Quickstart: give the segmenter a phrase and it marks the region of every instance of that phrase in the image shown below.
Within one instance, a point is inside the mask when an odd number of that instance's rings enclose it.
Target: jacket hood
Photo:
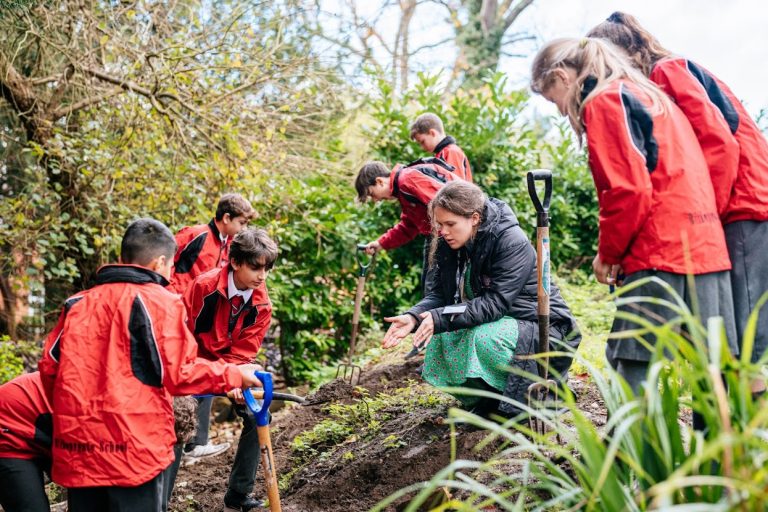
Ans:
[[[113,265],[105,265],[98,270],[95,279],[95,284],[99,285],[103,284],[116,283],[151,284],[152,283],[167,286],[169,283],[163,276],[147,268],[134,265],[115,264]]]
[[[433,153],[437,154],[441,151],[446,147],[453,144],[456,144],[456,140],[452,137],[451,136],[447,136],[441,140],[435,147],[433,151]]]

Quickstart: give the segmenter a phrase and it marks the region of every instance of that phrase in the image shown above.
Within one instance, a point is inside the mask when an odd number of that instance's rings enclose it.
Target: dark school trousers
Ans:
[[[434,274],[436,269],[429,266],[429,253],[432,239],[432,235],[424,236],[423,255],[423,265],[420,280],[420,286],[422,297],[425,297],[427,293],[427,284]]]
[[[49,470],[51,460],[35,459],[0,458],[0,504],[5,512],[50,512],[49,500],[45,492],[43,472]]]
[[[90,512],[94,511],[107,512],[165,512],[167,504],[164,492],[164,482],[167,470],[164,470],[147,482],[135,487],[94,487],[68,488],[68,512]]]
[[[251,493],[254,485],[256,472],[258,468],[260,455],[258,436],[255,417],[249,412],[245,405],[235,403],[235,411],[243,420],[243,425],[230,475],[228,487],[231,492],[239,496],[245,496]]]
[[[167,507],[170,502],[176,478],[183,456],[183,446],[181,443],[177,443],[174,447],[174,460],[169,467],[165,471],[166,475],[163,481],[163,487],[164,503],[163,510],[167,510]]]
[[[188,451],[199,445],[206,445],[209,441],[210,418],[213,399],[213,397],[207,397],[205,398],[197,398],[198,405],[197,410],[197,430],[195,435],[185,447],[187,451]]]
[[[724,226],[726,241],[732,265],[731,278],[736,326],[739,345],[741,347],[746,326],[749,316],[756,306],[761,296],[768,291],[768,221],[737,221]],[[759,314],[751,361],[756,362],[763,356],[768,348],[768,307],[764,307]]]
[[[731,353],[738,354],[730,277],[728,271],[703,274],[694,276],[692,289],[688,283],[688,276],[661,271],[643,270],[634,273],[626,277],[623,284],[627,285],[649,276],[655,276],[668,284],[684,301],[693,312],[694,296],[698,302],[699,316],[703,325],[706,326],[707,319],[714,316],[722,316]],[[633,391],[637,392],[645,379],[648,363],[653,355],[639,341],[633,338],[618,339],[609,337],[606,349],[606,357],[613,368],[626,379]],[[645,303],[621,305],[618,309],[650,321],[654,324],[661,325],[675,318],[675,313],[664,305],[643,302]],[[662,286],[651,281],[621,296],[624,297],[649,297],[662,298],[674,303],[673,299]],[[612,334],[640,327],[631,320],[616,317],[611,328]],[[651,346],[655,345],[655,336],[649,333],[642,337]]]

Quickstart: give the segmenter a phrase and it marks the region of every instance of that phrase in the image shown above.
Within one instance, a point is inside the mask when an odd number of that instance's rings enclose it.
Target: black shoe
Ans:
[[[265,507],[265,503],[263,501],[255,499],[252,494],[244,496],[238,493],[228,490],[224,497],[224,510],[228,511],[247,512]]]
[[[483,397],[481,397],[475,405],[469,409],[469,412],[485,419],[490,419],[490,414],[497,413],[498,408],[499,404],[499,400]]]

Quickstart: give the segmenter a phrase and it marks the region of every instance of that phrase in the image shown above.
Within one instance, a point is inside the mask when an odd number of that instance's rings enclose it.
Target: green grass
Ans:
[[[578,352],[582,357],[596,368],[602,370],[605,366],[605,346],[616,309],[614,301],[610,296],[608,287],[599,283],[591,276],[582,271],[577,270],[569,273],[560,273],[556,281],[561,291],[562,295],[575,317],[582,334],[582,339]],[[571,370],[572,375],[588,375],[588,368],[577,359],[573,364]]]

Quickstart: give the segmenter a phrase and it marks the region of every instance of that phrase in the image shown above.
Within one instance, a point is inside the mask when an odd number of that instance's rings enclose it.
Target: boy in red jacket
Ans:
[[[198,343],[201,357],[236,364],[251,363],[256,356],[271,322],[272,308],[266,286],[266,279],[278,255],[278,247],[263,229],[247,229],[235,235],[230,248],[229,265],[224,268],[211,270],[198,277],[187,290],[184,296],[188,325]],[[255,418],[247,413],[239,393],[235,398],[235,410],[244,422],[224,501],[226,510],[248,511],[260,505],[251,495],[259,459],[259,449]]]
[[[44,486],[44,471],[50,473],[51,459],[52,418],[49,404],[44,392],[39,372],[22,375],[0,386],[0,504],[5,512],[49,512],[50,508]]]
[[[197,357],[197,344],[185,324],[186,315],[179,297],[166,289],[176,245],[172,234],[164,224],[152,219],[140,219],[130,224],[122,239],[120,264],[103,266],[97,273],[95,286],[71,297],[66,301],[57,325],[46,339],[39,367],[45,392],[53,411],[52,480],[68,489],[69,511],[163,510],[163,472],[174,460],[173,449],[175,442],[172,396],[211,392],[237,395],[233,390],[246,386],[260,386],[254,374],[258,365],[238,366],[220,361],[210,361]]]
[[[406,244],[420,234],[425,236],[421,282],[421,288],[423,293],[428,269],[427,258],[430,244],[431,224],[427,210],[427,206],[437,193],[446,183],[458,179],[454,173],[437,164],[418,162],[407,167],[396,165],[391,171],[383,162],[373,161],[365,164],[360,170],[356,178],[355,185],[359,202],[365,202],[369,197],[375,202],[385,200],[399,200],[401,207],[400,222],[390,229],[377,240],[367,245],[366,252],[371,255],[380,250],[390,250]]]
[[[230,193],[221,196],[216,209],[215,216],[209,223],[185,227],[176,234],[176,242],[178,246],[174,259],[174,270],[171,280],[171,289],[182,295],[198,276],[212,269],[226,266],[228,262],[228,250],[232,237],[244,229],[254,214],[251,204],[239,194]],[[185,445],[183,458],[185,465],[191,465],[202,459],[215,456],[229,449],[230,443],[226,442],[215,444],[209,442],[209,429],[212,398],[198,399],[198,430],[190,442]]]
[[[426,113],[417,117],[411,126],[410,135],[412,140],[418,143],[425,152],[434,153],[435,157],[444,161],[454,168],[454,173],[459,177],[472,183],[472,173],[468,159],[453,137],[446,136],[442,121],[438,116],[432,113]]]
[[[228,262],[228,247],[232,237],[247,227],[248,223],[255,213],[250,203],[239,194],[230,193],[221,196],[217,205],[215,216],[209,223],[184,227],[176,235],[177,250],[174,259],[174,265],[171,281],[171,289],[182,295],[197,276],[211,269],[225,266]]]

